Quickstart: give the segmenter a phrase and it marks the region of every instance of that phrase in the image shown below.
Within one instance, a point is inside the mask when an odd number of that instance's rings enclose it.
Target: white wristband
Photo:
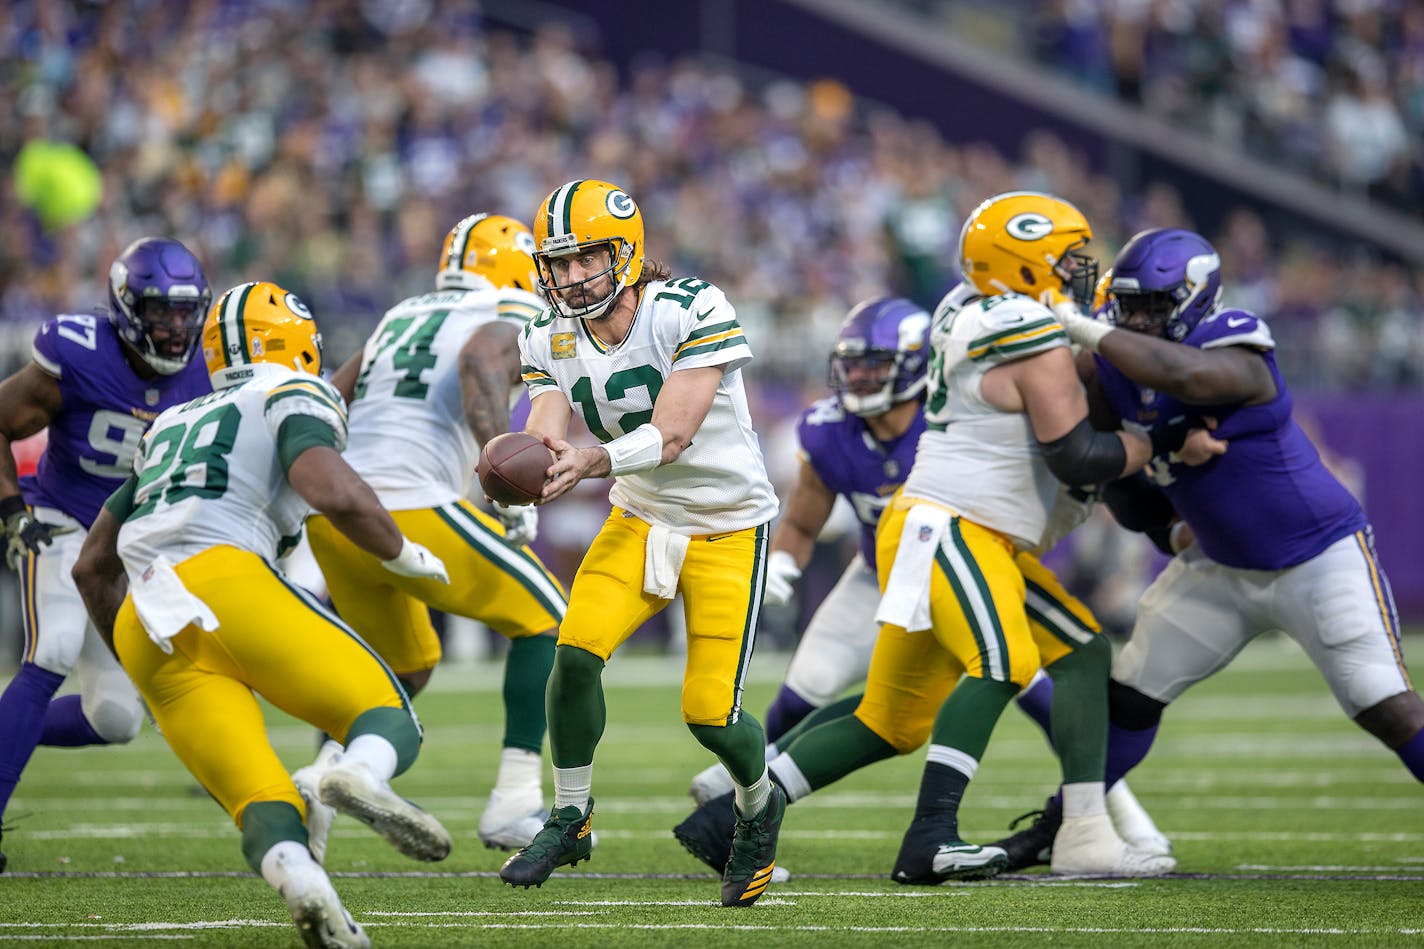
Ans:
[[[610,457],[611,475],[615,477],[625,474],[653,469],[662,463],[663,434],[651,423],[646,423],[634,430],[603,445]]]
[[[1085,317],[1076,315],[1064,320],[1065,330],[1070,340],[1088,351],[1096,353],[1102,338],[1115,329],[1113,325]]]

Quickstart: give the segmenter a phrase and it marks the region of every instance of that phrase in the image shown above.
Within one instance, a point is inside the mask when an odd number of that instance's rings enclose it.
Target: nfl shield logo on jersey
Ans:
[[[576,342],[574,332],[552,334],[550,342],[552,359],[567,359],[576,357]]]
[[[920,525],[918,532],[918,541],[922,543],[928,542],[933,538],[934,532],[933,528],[928,525]]]

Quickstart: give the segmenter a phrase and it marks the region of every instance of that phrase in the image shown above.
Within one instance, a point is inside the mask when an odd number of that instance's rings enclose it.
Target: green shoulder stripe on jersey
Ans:
[[[500,317],[518,320],[522,323],[527,323],[538,317],[544,308],[527,302],[508,300],[501,300],[498,305],[497,312]]]
[[[708,341],[711,337],[724,334],[730,331],[740,329],[739,322],[734,319],[708,326],[698,326],[683,339],[678,349],[703,341]]]
[[[556,382],[551,375],[543,370],[537,367],[525,364],[521,366],[521,380],[528,385],[554,384]]]
[[[1065,333],[1060,331],[1037,338],[1007,345],[1000,344],[994,347],[993,352],[1008,359],[1018,358],[1028,354],[1047,350],[1069,342]]]
[[[706,340],[685,344],[677,350],[672,360],[674,364],[682,359],[705,354],[746,344],[745,334],[739,328]]]
[[[303,398],[311,400],[336,413],[345,426],[347,417],[344,405],[339,399],[333,400],[331,396],[321,390],[304,387],[283,386],[269,392],[264,407],[264,412],[269,411],[279,402],[293,398]]]
[[[972,360],[981,360],[993,354],[1020,354],[1028,349],[1067,339],[1059,321],[1049,318],[976,338],[968,344],[966,355]]]

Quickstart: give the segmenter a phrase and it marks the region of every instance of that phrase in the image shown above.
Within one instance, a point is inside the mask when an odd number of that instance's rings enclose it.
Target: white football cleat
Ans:
[[[323,864],[331,827],[336,814],[335,810],[321,802],[318,789],[324,769],[314,765],[308,765],[292,773],[292,780],[304,801],[306,809],[306,826],[308,834],[308,847],[317,863]]]
[[[308,863],[304,866],[288,866],[283,868],[284,878],[279,890],[306,946],[318,949],[369,949],[371,942],[362,929],[347,912],[324,871],[315,864]]]
[[[1177,864],[1173,857],[1145,853],[1130,846],[1117,835],[1110,819],[1105,813],[1090,817],[1065,817],[1054,839],[1050,864],[1053,874],[1125,877],[1144,877],[1157,876],[1172,872]]]
[[[318,795],[323,803],[368,825],[403,855],[421,861],[438,861],[448,856],[453,842],[448,832],[435,817],[395,793],[387,782],[377,779],[363,763],[340,756],[321,776]]]
[[[491,793],[478,825],[478,836],[487,848],[507,850],[524,848],[542,828],[549,815],[548,811],[544,809],[542,795],[538,788],[522,792],[501,790],[496,788]]]
[[[1171,842],[1158,828],[1150,815],[1136,798],[1125,779],[1117,782],[1106,794],[1106,805],[1108,813],[1119,836],[1134,849],[1153,855],[1168,856],[1172,851]]]
[[[734,791],[736,786],[725,766],[718,762],[698,773],[691,781],[688,794],[692,797],[699,807],[713,799]]]

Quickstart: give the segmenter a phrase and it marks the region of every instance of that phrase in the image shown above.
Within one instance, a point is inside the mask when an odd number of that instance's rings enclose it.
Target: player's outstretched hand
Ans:
[[[538,524],[538,512],[533,505],[507,505],[492,500],[492,508],[505,529],[505,541],[516,548],[532,543],[537,536]]]
[[[3,518],[5,538],[5,560],[10,569],[19,570],[25,559],[31,553],[40,553],[41,547],[52,544],[53,538],[74,531],[73,527],[48,524],[38,520],[18,496],[0,503],[0,514]]]
[[[433,579],[443,583],[449,584],[448,572],[443,562],[428,549],[404,537],[402,548],[395,558],[381,562],[384,568],[398,575],[419,578]]]

